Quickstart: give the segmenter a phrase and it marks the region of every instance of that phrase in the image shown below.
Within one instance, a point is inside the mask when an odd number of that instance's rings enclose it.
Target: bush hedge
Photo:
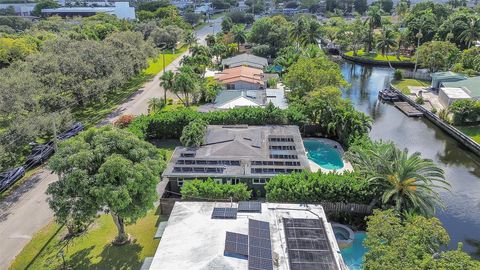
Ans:
[[[197,180],[185,181],[182,187],[181,192],[183,199],[207,199],[205,200],[225,199],[226,200],[231,198],[235,201],[247,200],[251,198],[251,190],[248,190],[247,185],[242,183],[238,184],[220,184],[216,183],[211,179],[205,180],[207,181]]]
[[[358,178],[356,174],[347,172],[343,174],[337,174],[331,173],[327,174],[321,173],[302,172],[285,175],[279,175],[271,178],[265,186],[267,201],[274,202],[313,203],[319,203],[323,201],[336,202],[351,203],[368,204],[376,197],[373,191],[366,181]]]

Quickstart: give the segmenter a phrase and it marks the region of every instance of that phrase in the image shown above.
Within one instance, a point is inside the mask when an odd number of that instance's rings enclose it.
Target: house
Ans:
[[[222,66],[225,68],[231,68],[241,66],[246,66],[260,69],[264,69],[268,64],[268,62],[266,58],[259,57],[254,55],[245,53],[228,58],[222,60]]]
[[[451,82],[460,81],[466,79],[466,77],[457,73],[456,73],[448,71],[446,72],[438,72],[431,74],[432,80],[431,88],[435,89],[439,89],[442,85],[442,83],[447,82]]]
[[[471,77],[456,81],[444,82],[442,83],[442,87],[461,88],[471,97],[469,98],[480,99],[480,76],[475,76],[477,77]]]
[[[153,270],[178,269],[186,270],[217,269],[244,270],[248,269],[265,270],[277,270],[324,269],[335,270],[346,269],[332,226],[328,221],[322,205],[263,203],[253,201],[233,203],[178,201],[174,206],[162,235],[161,240],[153,258],[149,258],[142,268]]]
[[[226,69],[219,73],[215,74],[215,79],[226,86],[226,89],[233,90],[258,90],[266,88],[266,80],[264,80],[263,71],[260,69],[244,66],[239,66],[232,68]]]
[[[468,99],[472,98],[461,88],[457,87],[441,87],[438,95],[440,103],[445,107],[449,107],[452,103],[458,100],[464,99]]]
[[[229,183],[233,184],[244,183],[263,194],[265,185],[270,178],[278,174],[309,170],[309,165],[301,136],[298,127],[293,125],[275,126],[252,126],[242,125],[226,126],[210,125],[207,129],[203,145],[197,148],[176,147],[169,163],[162,176],[169,180],[169,191],[179,192],[184,182],[195,179],[212,179],[218,183]]]
[[[56,15],[64,17],[72,17],[77,16],[86,17],[95,15],[101,13],[105,13],[113,15],[120,19],[135,20],[135,8],[129,6],[129,2],[114,2],[115,6],[95,7],[65,7],[46,9],[42,9],[42,14],[46,16],[52,16]]]

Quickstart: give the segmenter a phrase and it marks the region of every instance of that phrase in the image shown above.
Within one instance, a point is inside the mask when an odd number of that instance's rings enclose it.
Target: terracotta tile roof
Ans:
[[[251,83],[257,83],[262,84],[264,83],[263,78],[263,70],[244,66],[240,66],[238,67],[223,70],[222,72],[215,75],[215,78],[219,81],[225,83],[230,83],[238,81],[243,81]]]

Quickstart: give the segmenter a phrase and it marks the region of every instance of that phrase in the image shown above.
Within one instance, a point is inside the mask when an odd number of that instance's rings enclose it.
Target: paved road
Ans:
[[[43,170],[27,181],[11,195],[0,202],[0,270],[7,269],[10,263],[29,241],[36,232],[47,224],[53,218],[53,214],[49,208],[46,201],[47,197],[45,194],[48,184],[57,180],[56,175],[52,175],[49,171]],[[146,84],[114,113],[108,117],[107,123],[113,120],[121,114],[133,114],[138,115],[147,112],[147,103],[149,98],[156,97],[163,97],[163,90],[159,85],[159,78],[162,74],[157,74],[154,79]],[[200,43],[205,44],[205,36],[215,31],[220,31],[220,25],[221,19],[217,19],[213,21],[213,27],[207,26],[197,31],[197,36]],[[180,57],[167,67],[167,70],[173,70],[178,68]]]

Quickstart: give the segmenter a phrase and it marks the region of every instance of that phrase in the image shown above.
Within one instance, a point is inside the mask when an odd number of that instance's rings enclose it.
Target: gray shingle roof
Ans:
[[[222,65],[226,65],[230,67],[240,66],[244,65],[248,66],[264,68],[268,65],[268,62],[266,58],[259,57],[251,54],[242,54],[227,58],[222,60]]]

